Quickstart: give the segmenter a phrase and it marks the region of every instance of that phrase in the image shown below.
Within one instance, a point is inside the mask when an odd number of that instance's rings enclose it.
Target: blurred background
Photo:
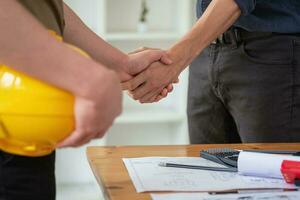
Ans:
[[[186,116],[187,81],[188,73],[186,70],[180,77],[180,83],[176,85],[173,93],[168,96],[168,98],[158,103],[150,105],[142,105],[132,100],[124,92],[124,109],[123,113],[116,121],[114,125],[103,139],[94,141],[83,147],[76,149],[65,149],[57,151],[56,173],[57,181],[57,200],[97,200],[101,200],[102,196],[101,192],[93,175],[86,158],[85,151],[87,146],[138,145],[163,145],[188,144],[188,136]],[[81,18],[90,28],[112,45],[127,53],[132,51],[140,47],[152,47],[166,49],[188,31],[196,19],[195,14],[195,0],[82,0],[64,0]]]

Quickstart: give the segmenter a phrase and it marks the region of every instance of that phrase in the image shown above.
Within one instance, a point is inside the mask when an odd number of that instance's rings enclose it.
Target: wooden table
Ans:
[[[240,149],[257,149],[290,150],[300,150],[300,143],[295,144],[257,144],[215,145],[198,145],[176,146],[151,146],[109,147],[89,147],[87,150],[87,156],[93,172],[104,194],[106,199],[111,200],[151,200],[149,193],[137,193],[124,165],[121,158],[127,158],[142,157],[155,156],[178,157],[182,156],[195,157],[199,156],[200,150],[211,148],[217,148],[228,147]]]

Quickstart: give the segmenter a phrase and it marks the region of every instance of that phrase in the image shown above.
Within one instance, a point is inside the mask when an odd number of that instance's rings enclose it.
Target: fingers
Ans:
[[[179,83],[179,78],[175,79],[176,80],[172,83],[176,84]]]
[[[166,97],[169,91],[168,88],[164,88],[160,94],[162,97]]]
[[[177,78],[173,78],[167,75],[171,74],[172,68],[168,66],[158,62],[153,64],[146,70],[131,80],[122,84],[123,90],[129,90],[133,99],[138,100],[142,103],[146,103],[156,101],[154,100],[160,99],[166,97],[168,93],[173,91],[173,82],[178,82]]]
[[[129,54],[133,54],[142,52],[148,50],[161,50],[157,48],[143,47],[141,47],[137,49],[129,53]]]
[[[163,52],[160,53],[162,53],[160,61],[164,64],[169,65],[170,65],[174,62],[172,60],[169,56],[164,50]]]
[[[146,81],[146,77],[145,73],[141,73],[134,78],[129,81],[122,83],[122,88],[123,90],[127,90],[132,91],[136,89],[140,86]]]
[[[172,84],[169,84],[168,86],[162,89],[163,88],[161,88],[157,90],[155,90],[150,93],[149,93],[140,99],[140,102],[143,103],[151,103],[160,101],[162,99],[167,97],[169,93],[171,93],[173,90],[174,89]],[[156,95],[160,92],[158,91],[161,91],[159,95]]]
[[[104,130],[99,132],[96,136],[96,138],[103,138],[103,137],[108,130],[112,125],[112,123],[109,127]]]
[[[165,51],[161,50],[147,50],[146,49],[145,54],[146,52],[145,59],[147,59],[147,62],[150,66],[150,64],[157,61],[161,61],[164,64],[168,65],[172,64],[172,60],[169,57]]]
[[[159,95],[159,96],[156,97],[154,101],[154,102],[158,102],[160,101],[165,97],[163,97]]]
[[[140,103],[152,103],[157,102],[168,96],[168,94],[172,92],[173,90],[173,85],[171,84],[165,88],[164,87],[159,95],[157,95],[157,91],[161,91],[160,90],[156,90],[150,93],[149,93],[140,99],[134,98],[134,96],[132,92],[128,91],[127,94],[132,98],[136,100],[139,100]]]
[[[167,97],[168,93],[172,92],[173,90],[174,89],[172,84],[169,84],[166,88],[162,87],[158,89],[155,89],[150,92],[147,92],[149,87],[146,85],[141,86],[139,87],[134,91],[128,91],[128,95],[132,98],[136,100],[139,100],[140,103],[151,103],[156,102],[166,97]]]
[[[133,98],[133,96],[132,92],[127,90],[127,95],[132,98]]]
[[[168,93],[168,90],[166,88],[162,87],[158,89],[156,89],[154,90],[140,98],[140,103],[153,103],[155,101],[156,97],[160,95],[161,97],[162,95],[162,98],[166,97]]]
[[[58,148],[71,147],[77,147],[88,142],[97,135],[95,134],[97,133],[91,134],[83,134],[83,132],[76,130],[70,135],[70,136],[61,142],[57,145]]]
[[[172,92],[174,88],[172,84],[169,84],[166,89],[168,93]]]
[[[116,74],[114,73],[103,73],[103,83],[91,88],[91,91],[99,90],[102,92],[97,95],[89,95],[89,98],[84,98],[80,96],[75,96],[74,107],[74,114],[75,126],[76,128],[71,135],[62,141],[57,145],[55,145],[59,148],[68,147],[76,147],[85,144],[91,140],[98,137],[103,136],[106,131],[112,124],[115,118],[121,113],[122,109],[122,98],[120,84]]]
[[[170,84],[165,88],[164,88],[160,95],[155,95],[148,100],[146,100],[147,102],[145,103],[151,103],[158,102],[163,99],[167,97],[169,93],[171,93],[172,92],[174,88],[172,84]]]
[[[99,131],[92,134],[85,132],[87,133],[77,130],[75,130],[69,137],[57,144],[58,149],[59,148],[72,147],[78,147],[88,143],[93,139],[100,138],[102,138],[110,126],[109,127]]]
[[[149,101],[152,103],[158,102],[167,97],[169,93],[170,92],[165,92],[164,95],[161,94],[157,96],[153,96]],[[167,89],[164,89],[164,91],[167,91]]]
[[[136,89],[132,92],[133,99],[138,100],[139,100],[146,95],[152,91],[151,89],[153,89],[149,86],[151,85],[146,83],[142,85]]]
[[[134,51],[129,53],[129,55],[135,54],[143,52],[145,53],[144,58],[147,59],[147,63],[150,64],[153,62],[157,61],[161,61],[164,64],[169,65],[173,63],[171,59],[167,53],[166,52],[166,51],[156,48],[155,48],[142,47]]]

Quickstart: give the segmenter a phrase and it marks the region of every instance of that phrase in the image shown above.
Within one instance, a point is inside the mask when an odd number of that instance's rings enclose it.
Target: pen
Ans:
[[[295,192],[300,190],[296,188],[292,189],[258,189],[260,190],[256,189],[241,189],[225,191],[209,192],[208,193],[212,195],[230,194],[253,194],[255,192],[265,193],[276,192]]]
[[[163,162],[159,163],[159,166],[164,167],[180,168],[191,169],[205,170],[212,171],[231,172],[236,172],[238,171],[237,168],[232,168],[234,167],[229,168],[219,167],[210,167],[206,166],[192,165],[177,164],[173,163],[168,163]]]

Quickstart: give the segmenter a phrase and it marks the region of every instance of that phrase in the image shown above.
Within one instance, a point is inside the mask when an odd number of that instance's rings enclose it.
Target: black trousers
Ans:
[[[273,34],[266,37],[260,37],[249,40],[241,41],[236,44],[232,43],[228,44],[212,44],[194,61],[190,67],[188,102],[188,120],[190,139],[192,144],[207,143],[237,143],[242,142],[246,143],[257,142],[300,142],[300,37],[298,36]]]
[[[25,157],[13,155],[0,151],[0,200],[55,200],[55,171],[54,173],[55,165],[55,153],[50,154],[52,155],[36,158]]]

